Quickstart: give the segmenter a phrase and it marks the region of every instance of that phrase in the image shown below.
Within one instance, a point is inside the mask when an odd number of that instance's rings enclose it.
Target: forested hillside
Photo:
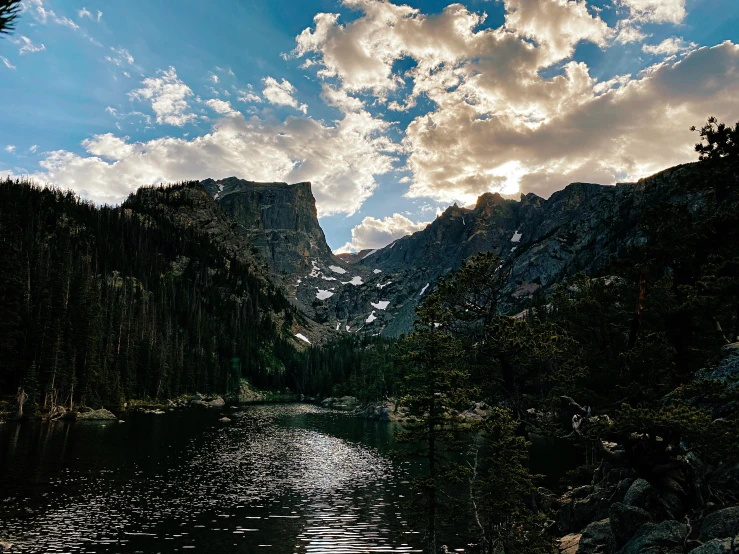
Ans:
[[[235,388],[242,375],[261,387],[293,386],[296,354],[283,328],[288,329],[296,315],[282,294],[268,283],[245,252],[232,252],[196,227],[185,225],[171,216],[177,206],[158,210],[134,196],[124,208],[97,207],[79,199],[75,195],[9,180],[0,185],[0,393],[15,393],[22,384],[33,405],[76,404],[116,406],[130,398],[166,398],[193,391],[226,393]],[[164,190],[175,192],[189,185],[177,185]]]

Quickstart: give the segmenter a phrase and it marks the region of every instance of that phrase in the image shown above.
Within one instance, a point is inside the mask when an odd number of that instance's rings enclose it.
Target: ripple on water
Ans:
[[[171,552],[183,549],[210,552],[268,550],[275,552],[419,552],[405,542],[413,535],[400,515],[404,472],[372,445],[341,438],[344,427],[357,424],[356,420],[308,405],[250,406],[239,412],[230,427],[219,426],[214,419],[196,429],[183,429],[189,420],[173,420],[170,432],[155,434],[145,421],[129,434],[105,436],[97,447],[121,447],[92,471],[88,459],[83,468],[74,462],[73,450],[60,465],[52,468],[42,459],[30,459],[48,472],[10,487],[10,498],[3,499],[3,536],[17,540],[26,552]],[[69,436],[84,442],[90,433],[81,426],[68,425],[59,428],[65,435],[65,448],[70,449]],[[30,451],[16,448],[12,456],[43,457],[47,449]],[[170,413],[166,418],[185,417]],[[155,436],[157,449],[150,445]],[[128,456],[131,463],[120,464]]]

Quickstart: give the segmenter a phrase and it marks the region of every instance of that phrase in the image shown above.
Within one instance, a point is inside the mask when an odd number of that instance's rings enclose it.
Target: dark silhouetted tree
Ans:
[[[21,4],[21,0],[0,0],[0,36],[4,34],[9,34],[15,29],[15,23],[20,12]]]
[[[719,123],[716,117],[710,116],[703,127],[698,130],[695,126],[691,127],[691,131],[699,132],[701,138],[701,142],[695,145],[695,151],[698,152],[700,161],[716,161],[716,160],[729,157],[733,159],[739,159],[739,122],[736,123],[735,127],[728,126],[724,123]]]

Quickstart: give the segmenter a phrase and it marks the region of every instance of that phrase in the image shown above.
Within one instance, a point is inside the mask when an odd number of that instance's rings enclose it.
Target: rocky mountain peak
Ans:
[[[247,238],[262,256],[275,275],[286,283],[292,283],[296,277],[312,270],[311,260],[334,261],[335,257],[329,248],[318,220],[316,205],[309,181],[290,185],[283,182],[261,183],[230,177],[222,180],[205,179],[202,184],[224,211],[237,225],[237,230]]]

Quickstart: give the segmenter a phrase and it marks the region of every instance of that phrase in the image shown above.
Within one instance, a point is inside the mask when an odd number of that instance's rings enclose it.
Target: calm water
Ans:
[[[218,422],[221,412],[205,410],[182,410],[161,415],[131,414],[124,416],[125,422],[32,423],[0,425],[0,540],[12,540],[25,552],[74,553],[135,552],[280,553],[307,552],[417,552],[420,537],[403,518],[408,467],[388,457],[393,431],[390,424],[367,421],[308,405],[249,406],[231,414],[232,424],[225,426]]]

